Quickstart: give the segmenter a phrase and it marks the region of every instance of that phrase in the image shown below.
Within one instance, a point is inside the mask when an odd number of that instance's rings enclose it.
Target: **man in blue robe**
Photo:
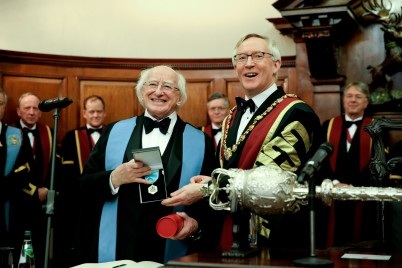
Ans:
[[[167,66],[157,66],[143,71],[136,86],[136,92],[139,101],[146,110],[143,115],[114,123],[107,126],[91,154],[77,185],[82,209],[80,215],[80,230],[77,235],[77,263],[90,262],[102,262],[125,259],[140,261],[146,260],[164,263],[172,259],[183,256],[198,245],[213,246],[220,237],[213,232],[214,224],[205,224],[216,212],[211,210],[206,202],[198,202],[192,206],[172,208],[161,205],[161,200],[184,185],[188,184],[191,177],[199,174],[210,175],[215,166],[214,147],[210,138],[199,130],[181,120],[177,113],[186,101],[185,78],[178,72]],[[157,172],[156,181],[146,180],[152,172],[150,168],[142,163],[133,159],[133,149],[159,147],[164,168]],[[169,240],[158,236],[155,226],[161,217],[177,212],[184,219],[184,227]],[[197,235],[197,241],[188,237]]]

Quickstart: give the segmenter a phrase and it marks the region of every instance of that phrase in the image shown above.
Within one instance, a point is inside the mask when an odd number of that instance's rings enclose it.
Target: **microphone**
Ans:
[[[300,183],[304,183],[305,179],[309,179],[319,170],[324,159],[331,154],[333,150],[333,145],[330,143],[326,142],[321,144],[316,152],[313,156],[306,164],[298,178],[298,182]]]
[[[70,105],[73,101],[72,99],[64,97],[65,98],[56,98],[52,99],[44,100],[41,101],[38,106],[40,111],[47,112],[57,108],[64,108]]]

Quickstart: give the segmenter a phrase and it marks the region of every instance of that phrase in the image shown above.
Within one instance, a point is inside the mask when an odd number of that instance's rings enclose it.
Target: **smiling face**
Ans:
[[[87,102],[83,111],[83,116],[86,120],[87,124],[94,128],[98,128],[101,126],[106,115],[102,101],[98,99],[89,99]]]
[[[356,86],[352,86],[345,90],[343,98],[343,104],[345,112],[345,114],[349,116],[353,120],[364,115],[364,112],[367,107],[369,103],[367,96],[362,92],[355,87]]]
[[[275,81],[275,77],[281,65],[281,60],[273,60],[271,55],[265,54],[261,61],[253,60],[251,56],[248,57],[246,61],[242,63],[238,62],[235,62],[234,68],[237,73],[240,82],[245,90],[245,94],[249,99],[259,94],[270,87]],[[268,50],[268,42],[262,38],[254,37],[250,37],[241,43],[238,47],[236,53],[250,55],[257,52],[273,53]]]
[[[169,67],[165,66],[157,66],[149,71],[141,90],[141,97],[144,104],[144,108],[156,119],[160,120],[168,116],[178,109],[178,107],[182,104],[183,100],[181,92],[177,89],[178,87],[178,76],[176,72]],[[171,90],[166,90],[170,87],[164,87],[164,85],[174,86]],[[151,83],[152,85],[156,83],[159,85],[155,87],[153,86],[147,86]]]

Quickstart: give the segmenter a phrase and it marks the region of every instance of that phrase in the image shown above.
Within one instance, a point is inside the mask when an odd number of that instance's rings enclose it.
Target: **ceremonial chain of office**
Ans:
[[[231,121],[232,115],[234,111],[234,110],[238,108],[236,106],[231,109],[227,119],[225,123],[225,129],[223,137],[224,155],[226,160],[228,160],[232,157],[233,153],[237,151],[239,145],[245,140],[249,133],[253,130],[257,123],[261,120],[270,112],[275,108],[275,106],[282,102],[285,99],[289,97],[297,97],[297,95],[293,94],[285,94],[285,95],[281,97],[276,100],[260,115],[256,116],[256,117],[253,122],[240,137],[236,144],[232,145],[229,149],[226,144],[228,133],[229,125]]]

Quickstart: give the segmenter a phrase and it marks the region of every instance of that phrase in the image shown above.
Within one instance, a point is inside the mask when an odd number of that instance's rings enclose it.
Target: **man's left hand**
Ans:
[[[178,215],[183,218],[184,223],[183,227],[177,234],[170,238],[170,239],[175,240],[183,240],[190,236],[191,235],[197,232],[198,228],[198,222],[193,218],[189,216],[184,212],[177,212]]]
[[[195,203],[203,198],[203,194],[200,190],[202,186],[202,184],[196,183],[191,183],[187,185],[186,185],[181,188],[170,194],[171,197],[166,199],[162,201],[162,205],[169,206],[190,205]]]

